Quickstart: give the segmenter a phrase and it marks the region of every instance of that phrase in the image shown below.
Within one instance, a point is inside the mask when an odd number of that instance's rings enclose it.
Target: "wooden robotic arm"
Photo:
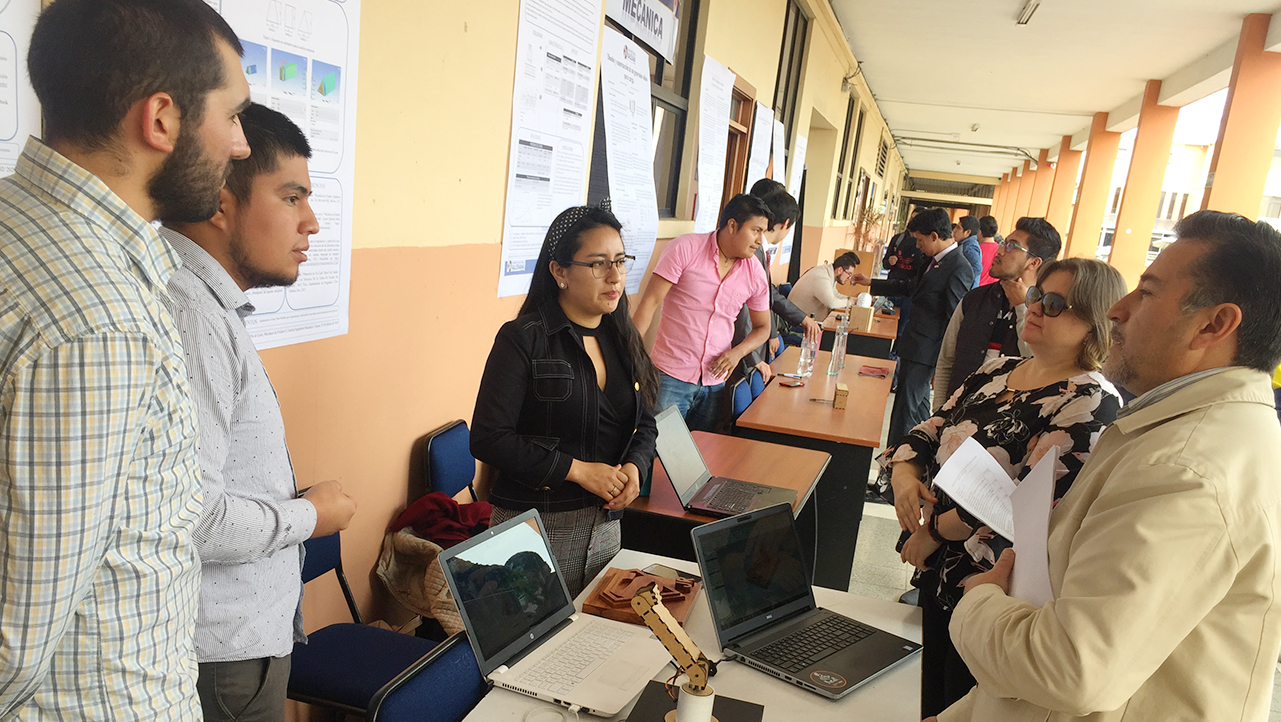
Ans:
[[[694,692],[701,692],[707,687],[709,675],[709,661],[666,607],[662,604],[661,592],[656,585],[651,584],[640,590],[631,600],[632,608],[642,619],[668,651],[680,671],[688,677],[690,686]]]

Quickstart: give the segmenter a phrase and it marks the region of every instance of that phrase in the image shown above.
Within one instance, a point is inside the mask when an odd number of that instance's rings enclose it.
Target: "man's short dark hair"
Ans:
[[[784,188],[779,187],[760,197],[771,211],[770,225],[771,229],[785,222],[790,222],[791,226],[795,226],[800,217],[800,208],[796,200]]]
[[[980,236],[986,238],[991,238],[997,235],[999,229],[997,220],[994,216],[984,216],[979,219]]]
[[[43,11],[34,27],[28,57],[29,75],[43,112],[45,140],[63,140],[86,149],[100,149],[116,139],[121,122],[135,103],[161,91],[170,94],[186,122],[198,123],[203,116],[206,96],[227,81],[216,41],[221,40],[242,55],[241,44],[227,22],[203,0],[57,0]]]
[[[1182,308],[1187,312],[1230,302],[1241,309],[1242,319],[1237,331],[1237,348],[1234,363],[1271,374],[1281,362],[1281,280],[1281,233],[1262,221],[1254,222],[1240,215],[1207,210],[1194,213],[1179,221],[1173,230],[1180,239],[1205,245],[1204,251],[1188,270],[1194,286],[1183,299]]]
[[[750,194],[759,198],[764,198],[771,192],[777,190],[786,190],[783,183],[767,178],[763,178],[754,183],[750,190]]]
[[[979,219],[971,215],[963,216],[959,221],[959,225],[970,235],[974,235],[979,233],[981,224]]]
[[[1061,249],[1061,238],[1059,233],[1049,222],[1042,218],[1022,217],[1016,223],[1016,230],[1024,232],[1028,235],[1027,247],[1031,255],[1040,258],[1046,262],[1054,260],[1058,255]]]
[[[833,263],[833,267],[849,270],[858,266],[860,261],[857,255],[852,252],[846,252],[835,259]]]
[[[718,230],[725,228],[731,218],[740,226],[744,225],[753,217],[759,216],[765,218],[767,223],[771,225],[771,211],[762,199],[749,194],[737,194],[725,206],[720,215],[718,226]]]
[[[927,208],[908,221],[907,230],[911,232],[920,233],[927,236],[934,232],[941,239],[950,239],[952,224],[948,212],[941,208]]]
[[[254,179],[260,175],[276,172],[282,158],[301,156],[310,159],[311,147],[302,130],[285,115],[258,103],[253,103],[243,111],[240,117],[245,137],[252,151],[248,158],[233,161],[231,172],[226,181],[227,188],[237,200],[244,202],[249,199]]]

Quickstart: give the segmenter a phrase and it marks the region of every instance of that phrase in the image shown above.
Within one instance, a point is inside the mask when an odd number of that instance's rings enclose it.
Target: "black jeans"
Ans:
[[[921,677],[921,719],[935,716],[967,694],[977,683],[952,643],[948,629],[952,613],[942,608],[931,591],[937,584],[937,578],[932,574],[926,574],[919,594],[919,605],[922,609],[922,627],[923,641]]]
[[[265,658],[239,661],[199,663],[198,690],[205,722],[277,722],[284,719],[291,658],[287,656],[280,658]]]

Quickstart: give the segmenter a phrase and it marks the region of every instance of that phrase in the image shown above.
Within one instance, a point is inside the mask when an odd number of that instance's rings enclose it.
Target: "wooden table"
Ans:
[[[692,436],[712,475],[795,490],[797,495],[793,505],[794,515],[799,515],[832,458],[825,452],[694,430]],[[625,511],[622,522],[623,547],[696,562],[689,532],[692,528],[717,518],[687,511],[681,504],[660,460],[655,457],[649,496],[638,497]]]
[[[847,354],[859,355],[884,359],[888,359],[898,330],[898,318],[878,313],[874,315],[872,328],[866,331],[851,329],[847,338]],[[835,315],[841,311],[835,311],[823,322],[823,332],[819,349],[830,352],[835,338],[837,326]]]
[[[847,590],[873,453],[880,440],[895,361],[847,354],[845,369],[835,377],[826,375],[831,353],[819,351],[814,362],[814,373],[803,387],[791,388],[772,382],[737,420],[735,433],[742,437],[827,452],[833,457],[814,491],[815,503],[807,506],[797,520],[803,537],[816,538],[817,557],[814,561],[814,585]],[[772,364],[776,372],[793,373],[796,369],[800,349],[790,347]],[[846,410],[836,410],[828,403],[810,401],[814,398],[831,401],[837,381],[847,384],[849,392]],[[887,368],[885,379],[858,375],[863,365]]]
[[[869,683],[840,700],[830,700],[733,661],[723,661],[712,623],[705,592],[699,591],[683,627],[708,659],[722,661],[711,683],[717,694],[764,705],[764,722],[876,720],[882,722],[915,722],[919,721],[920,655],[914,655]],[[830,589],[814,588],[816,602],[822,606],[915,642],[921,641],[921,617],[919,608],[894,602],[869,598]],[[464,722],[522,722],[531,711],[549,704],[509,690],[494,687],[467,716]],[[657,562],[689,573],[699,571],[695,563],[624,549],[605,567],[640,568]],[[574,601],[578,608],[603,574],[603,570]],[[656,675],[655,680],[665,680],[674,673],[670,665]],[[629,703],[613,720],[627,719],[633,705]],[[581,714],[583,722],[602,719]]]

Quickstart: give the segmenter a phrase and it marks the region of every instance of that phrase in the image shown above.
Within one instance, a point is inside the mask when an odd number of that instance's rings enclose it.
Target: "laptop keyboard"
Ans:
[[[708,501],[708,506],[718,509],[737,513],[741,513],[748,510],[756,495],[755,487],[738,484],[723,484]]]
[[[570,692],[626,642],[636,635],[634,631],[616,628],[609,624],[592,623],[568,639],[517,679],[516,684],[557,694]]]
[[[789,672],[796,673],[828,656],[872,635],[876,630],[840,616],[832,615],[809,627],[799,630],[752,653],[753,657]]]

